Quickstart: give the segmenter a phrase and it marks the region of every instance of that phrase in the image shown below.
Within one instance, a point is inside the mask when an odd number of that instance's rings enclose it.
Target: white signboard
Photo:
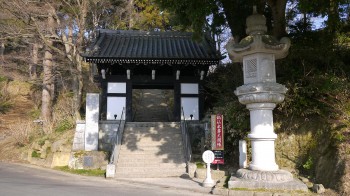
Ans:
[[[208,164],[208,163],[212,163],[213,162],[215,157],[213,152],[209,150],[208,150],[204,152],[202,156],[203,161]]]

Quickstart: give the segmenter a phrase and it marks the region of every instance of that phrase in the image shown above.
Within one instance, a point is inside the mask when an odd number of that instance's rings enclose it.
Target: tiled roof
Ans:
[[[102,63],[131,63],[162,64],[205,64],[210,65],[217,64],[221,58],[221,55],[217,53],[214,43],[212,43],[206,39],[200,42],[197,42],[192,39],[192,33],[174,32],[156,32],[134,31],[110,30],[100,30],[95,42],[87,51],[83,56],[87,62]]]

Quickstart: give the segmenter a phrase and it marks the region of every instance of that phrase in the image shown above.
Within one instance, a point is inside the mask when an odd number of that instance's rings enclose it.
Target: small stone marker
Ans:
[[[210,162],[211,164],[214,160],[215,156],[213,152],[209,150],[208,150],[204,152],[202,156],[203,161],[207,164],[206,177],[207,178],[203,181],[202,185],[205,187],[212,187],[214,186],[214,182],[211,177],[210,168]]]
[[[115,176],[115,165],[113,164],[108,164],[106,170],[106,178],[114,178]]]
[[[312,189],[313,189],[314,192],[318,194],[321,194],[325,192],[325,189],[323,185],[321,184],[314,184]]]
[[[83,159],[83,166],[86,167],[93,167],[93,157],[91,156],[84,156]]]

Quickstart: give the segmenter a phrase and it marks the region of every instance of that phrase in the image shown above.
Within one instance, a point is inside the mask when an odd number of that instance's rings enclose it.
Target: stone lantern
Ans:
[[[276,83],[275,60],[283,58],[287,56],[291,41],[287,38],[283,38],[279,41],[272,36],[266,34],[267,32],[266,20],[264,16],[257,13],[256,8],[254,6],[253,14],[246,19],[246,33],[249,35],[236,44],[231,41],[225,46],[230,57],[233,62],[243,62],[244,84],[235,90],[235,95],[238,96],[240,103],[245,104],[250,113],[250,121],[251,131],[248,137],[251,141],[252,151],[252,160],[248,169],[241,169],[237,171],[236,176],[232,176],[229,182],[229,188],[265,188],[267,189],[282,188],[279,186],[286,182],[289,184],[295,184],[292,189],[303,190],[308,188],[299,181],[294,180],[292,174],[286,171],[280,170],[275,161],[275,149],[274,142],[277,136],[274,132],[273,123],[273,115],[272,111],[276,106],[276,104],[282,102],[287,91],[286,86]]]

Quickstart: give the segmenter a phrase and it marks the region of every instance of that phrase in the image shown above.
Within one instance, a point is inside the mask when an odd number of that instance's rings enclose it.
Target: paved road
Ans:
[[[12,164],[0,162],[0,196],[40,196],[44,195],[53,196],[109,196],[113,195],[128,196],[139,196],[150,195],[154,196],[161,195],[170,195],[174,196],[185,195],[191,195],[196,196],[204,194],[187,191],[156,186],[124,182],[120,182],[113,180],[107,180],[103,178],[93,177],[88,177],[69,174],[62,172],[30,166],[16,164]]]

